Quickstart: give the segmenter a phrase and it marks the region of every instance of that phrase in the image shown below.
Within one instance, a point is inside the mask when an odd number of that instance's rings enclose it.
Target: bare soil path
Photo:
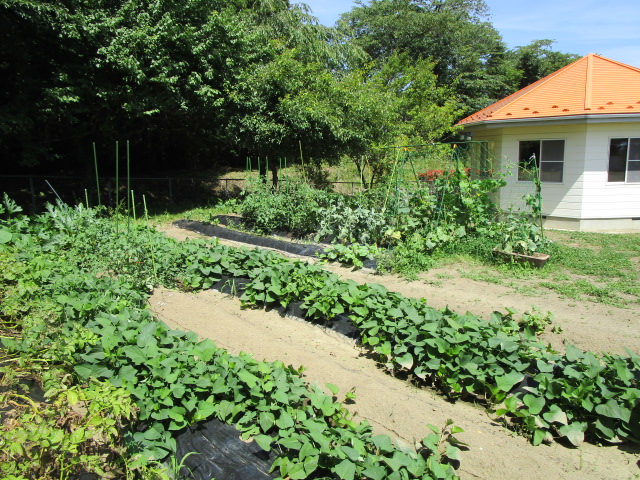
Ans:
[[[450,403],[430,389],[419,389],[386,374],[349,339],[306,322],[283,316],[276,311],[241,310],[238,300],[215,291],[206,291],[194,294],[158,289],[148,301],[159,318],[174,327],[193,331],[203,338],[210,338],[234,354],[243,351],[253,354],[257,359],[281,360],[288,364],[306,367],[305,375],[310,383],[324,384],[330,382],[340,387],[342,395],[354,387],[357,398],[355,404],[349,407],[358,419],[367,419],[378,433],[386,433],[408,444],[425,436],[427,422],[441,427],[449,417],[466,432],[457,436],[469,444],[469,450],[463,453],[459,474],[464,479],[623,479],[640,478],[640,451],[628,446],[597,446],[586,443],[577,449],[567,448],[557,443],[536,447],[499,424],[481,407],[464,402]],[[426,297],[431,305],[486,315],[496,308],[512,306],[521,311],[532,306],[529,298],[517,305],[518,298],[507,287],[469,280],[454,270],[430,272],[418,282],[408,282],[395,277],[374,275],[370,272],[354,272],[335,266],[327,266],[329,270],[360,282],[376,282],[409,296]],[[616,312],[608,307],[592,304],[571,306],[570,302],[550,294],[535,299],[537,305],[556,314],[556,321],[565,329],[561,335],[551,335],[549,340],[561,347],[564,336],[581,348],[622,353],[622,344],[640,352],[638,326],[619,317],[621,312],[632,318],[629,311]],[[163,227],[166,234],[179,239],[198,235],[172,227]]]
[[[492,282],[490,275],[485,274],[481,266],[454,263],[446,267],[436,268],[422,274],[418,281],[408,281],[396,275],[379,275],[369,270],[353,270],[334,264],[325,265],[326,269],[344,278],[348,278],[360,283],[378,283],[391,290],[409,297],[426,298],[428,303],[435,308],[448,307],[452,310],[461,313],[469,312],[487,319],[494,310],[505,312],[507,307],[513,308],[521,313],[535,306],[544,312],[550,311],[555,315],[554,322],[563,329],[561,333],[546,332],[541,337],[562,352],[565,343],[570,343],[584,350],[626,355],[626,348],[640,354],[640,311],[636,308],[621,308],[608,305],[565,298],[552,291],[532,288],[536,282],[526,278],[511,280],[508,285]],[[187,238],[207,238],[201,235],[166,224],[158,229],[179,240]],[[221,243],[237,246],[247,246],[241,243],[220,240]]]

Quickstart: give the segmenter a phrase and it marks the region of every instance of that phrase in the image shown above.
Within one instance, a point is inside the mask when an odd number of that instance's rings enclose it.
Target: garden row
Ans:
[[[124,226],[98,216],[94,210],[59,206],[34,219],[19,216],[0,222],[0,262],[2,266],[2,360],[0,374],[6,389],[0,396],[2,406],[11,410],[16,421],[0,430],[0,470],[5,478],[66,478],[87,471],[103,476],[116,474],[152,478],[149,466],[175,452],[175,434],[188,426],[211,417],[236,425],[244,438],[252,438],[264,449],[273,453],[273,468],[282,478],[401,479],[454,478],[455,474],[447,459],[457,459],[458,448],[444,440],[457,430],[449,424],[442,433],[434,428],[415,451],[397,448],[388,436],[374,436],[367,422],[352,422],[333,385],[328,385],[331,395],[305,383],[298,371],[279,362],[258,362],[248,355],[231,355],[208,340],[198,341],[194,334],[172,330],[154,319],[145,301],[154,284],[207,289],[223,270],[235,276],[253,275],[276,257],[198,242],[177,243],[146,227]],[[32,400],[33,392],[22,392],[19,378],[28,378],[44,385],[44,401]],[[17,213],[17,209],[7,198],[0,214]],[[78,413],[77,406],[88,407],[84,414]]]
[[[136,446],[147,458],[160,458],[172,450],[172,433],[198,420],[213,416],[238,425],[242,432],[278,454],[276,465],[284,478],[319,478],[329,474],[341,478],[434,478],[454,475],[452,468],[441,463],[458,457],[454,444],[438,453],[439,435],[428,435],[418,455],[396,449],[386,437],[373,437],[369,425],[352,423],[342,405],[317,389],[305,387],[293,369],[229,355],[209,342],[197,342],[193,336],[172,331],[154,321],[143,303],[152,287],[159,284],[193,290],[207,289],[225,277],[230,285],[242,285],[244,306],[287,306],[297,303],[310,321],[330,322],[338,315],[348,315],[357,326],[362,344],[392,372],[432,385],[451,398],[482,399],[529,434],[535,444],[556,436],[578,445],[583,439],[612,442],[639,439],[640,357],[629,351],[629,356],[596,355],[568,346],[565,354],[556,353],[509,317],[495,314],[488,320],[429,307],[425,300],[410,299],[377,285],[361,285],[341,279],[317,266],[289,261],[269,252],[233,248],[197,240],[178,243],[144,227],[119,227],[88,209],[59,207],[31,221],[21,217],[0,227],[4,268],[3,318],[24,319],[17,340],[3,339],[13,352],[48,358],[47,362],[71,369],[79,379],[98,378],[125,389],[138,406],[141,431],[130,437],[129,448]],[[39,302],[47,314],[31,316],[30,306]]]
[[[458,165],[455,169],[430,177],[428,182],[397,182],[392,178],[370,190],[350,196],[313,189],[306,185],[288,182],[275,189],[262,182],[250,182],[241,200],[233,200],[225,207],[233,209],[242,215],[244,227],[259,234],[289,232],[296,236],[332,242],[338,245],[327,253],[331,258],[358,266],[367,258],[380,258],[381,269],[410,275],[429,267],[432,253],[440,250],[470,253],[488,260],[492,258],[494,248],[503,252],[531,255],[542,252],[548,252],[553,248],[541,229],[541,193],[539,181],[535,190],[523,199],[529,207],[527,211],[501,212],[492,195],[506,183],[500,174],[482,177],[472,177],[469,169]]]
[[[640,357],[632,352],[627,356],[593,354],[568,345],[565,354],[556,352],[538,339],[532,330],[524,329],[508,315],[494,314],[488,321],[470,314],[460,315],[446,309],[442,311],[432,308],[422,299],[407,298],[375,284],[360,285],[352,281],[345,281],[317,266],[298,261],[289,261],[270,252],[241,250],[219,245],[208,252],[195,242],[184,246],[191,251],[187,256],[190,287],[206,288],[225,276],[244,279],[241,300],[245,306],[288,306],[299,301],[306,319],[328,323],[338,315],[348,315],[358,328],[361,342],[390,371],[434,386],[450,398],[481,399],[496,408],[497,415],[506,415],[531,436],[534,445],[561,436],[576,446],[586,437],[595,442],[640,441],[640,388]]]

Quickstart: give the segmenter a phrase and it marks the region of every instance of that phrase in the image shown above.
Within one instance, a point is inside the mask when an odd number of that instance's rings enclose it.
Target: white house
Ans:
[[[542,184],[543,214],[547,227],[587,231],[640,231],[640,69],[596,55],[590,54],[521,90],[460,121],[466,134],[474,140],[485,141],[489,151],[499,162],[502,172],[512,171],[507,185],[499,195],[500,206],[504,209],[518,205],[523,195],[532,191],[532,183],[523,169],[536,161]]]

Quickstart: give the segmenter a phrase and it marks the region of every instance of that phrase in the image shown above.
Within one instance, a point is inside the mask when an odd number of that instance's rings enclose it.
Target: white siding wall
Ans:
[[[583,174],[585,154],[585,143],[586,127],[578,125],[550,126],[534,126],[526,127],[505,127],[498,129],[480,129],[473,133],[473,140],[488,140],[496,159],[501,159],[502,170],[506,175],[507,184],[500,193],[500,207],[506,210],[512,206],[517,209],[527,207],[522,200],[523,196],[534,191],[533,182],[520,182],[517,178],[517,166],[519,150],[519,140],[534,140],[565,139],[565,153],[563,179],[563,183],[543,183],[542,187],[543,205],[543,214],[549,216],[580,219],[583,202]]]
[[[606,123],[602,124],[589,124],[587,131],[586,158],[584,178],[584,194],[582,202],[583,218],[590,219],[619,218],[640,218],[640,184],[607,183],[608,167],[609,144],[610,138],[631,137],[640,137],[640,125],[629,123]]]

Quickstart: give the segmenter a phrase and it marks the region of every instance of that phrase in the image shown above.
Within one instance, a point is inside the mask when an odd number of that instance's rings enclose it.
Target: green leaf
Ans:
[[[358,451],[351,447],[342,445],[340,448],[340,450],[347,455],[347,458],[354,462],[356,462],[361,454]]]
[[[293,419],[290,414],[286,411],[282,411],[281,415],[275,423],[281,429],[287,429],[295,425]]]
[[[413,365],[413,356],[409,353],[408,352],[403,355],[396,357],[395,361],[403,368],[409,370],[410,370]]]
[[[600,404],[595,407],[595,411],[599,414],[609,418],[620,419],[626,422],[628,422],[630,418],[630,411],[625,408],[621,408],[617,402],[613,399],[609,399],[606,404]]]
[[[563,425],[567,425],[568,421],[566,413],[560,409],[559,405],[551,405],[548,411],[542,415],[545,420],[550,423],[559,423]]]
[[[318,467],[319,460],[319,456],[317,455],[313,455],[315,456],[308,456],[304,462],[304,471],[306,475],[306,476],[302,478],[306,478],[312,474]]]
[[[272,394],[273,399],[280,403],[285,404],[285,405],[289,403],[289,396],[283,390],[279,389]]]
[[[407,455],[399,451],[395,451],[391,458],[384,458],[384,462],[388,464],[391,469],[395,472],[399,471],[402,467],[406,467],[410,464],[410,460]]]
[[[11,241],[12,237],[12,233],[6,229],[2,228],[1,230],[0,228],[0,244],[5,244]]]
[[[607,418],[597,418],[595,424],[596,429],[601,433],[603,437],[609,440],[614,440],[616,437],[615,427],[615,423],[613,419]]]
[[[539,397],[531,394],[526,394],[523,399],[524,404],[528,407],[529,413],[533,415],[538,415],[542,410],[545,404],[545,400],[543,397]]]
[[[273,414],[269,412],[261,412],[259,416],[259,420],[260,426],[263,432],[267,432],[275,423],[275,418]]]
[[[302,460],[309,456],[316,456],[319,454],[319,450],[314,447],[310,442],[309,442],[304,443],[304,444],[300,450],[299,455],[299,459]]]
[[[189,352],[203,362],[207,363],[211,360],[218,349],[214,342],[209,339],[205,339],[197,344],[193,350]]]
[[[184,419],[185,409],[182,407],[176,406],[171,407],[167,412],[168,417],[178,422],[182,422]]]
[[[142,348],[136,345],[129,345],[123,348],[123,352],[134,364],[138,365],[145,364],[149,359],[145,352],[142,349]]]
[[[193,419],[197,422],[204,420],[210,417],[215,411],[216,407],[212,403],[204,401],[200,401],[197,405],[197,409]]]
[[[110,378],[113,376],[113,372],[107,367],[103,365],[97,364],[90,364],[87,363],[83,364],[74,366],[74,369],[78,375],[82,378],[86,379],[90,377],[99,378]]]
[[[394,447],[390,437],[387,435],[377,435],[372,437],[372,441],[379,451],[384,453],[393,451]]]
[[[567,439],[572,445],[577,446],[584,442],[584,433],[587,427],[587,424],[583,422],[574,422],[570,424],[560,427],[559,432],[562,436],[566,437]]]
[[[540,429],[536,429],[534,432],[533,438],[533,442],[532,442],[534,446],[540,445],[547,437],[547,432],[544,430]]]
[[[287,478],[294,480],[300,480],[304,479],[308,477],[307,472],[306,474],[304,463],[294,462],[290,462],[287,467]]]
[[[154,321],[146,323],[140,326],[137,340],[137,344],[141,349],[153,342],[155,342],[155,334],[159,324]]]
[[[363,475],[372,480],[383,480],[386,476],[387,470],[380,465],[371,465],[365,469],[362,473]]]
[[[248,385],[250,389],[252,389],[259,384],[260,380],[259,378],[251,373],[247,370],[240,370],[238,373],[238,378]]]
[[[521,382],[524,378],[524,374],[517,372],[511,372],[507,374],[496,378],[496,382],[497,386],[501,391],[506,392],[510,392],[513,386]]]
[[[291,437],[287,438],[283,438],[278,440],[278,444],[288,449],[295,450],[300,450],[302,447],[302,443],[296,438]]]
[[[83,428],[78,428],[72,432],[69,438],[70,442],[76,444],[78,444],[84,441],[85,435],[85,429]]]
[[[345,480],[353,480],[355,475],[356,469],[356,465],[351,461],[346,459],[334,467],[333,471],[338,475],[340,479]]]
[[[377,346],[375,350],[382,355],[383,355],[388,357],[391,353],[392,347],[391,348],[391,343],[387,341],[385,341],[385,342]]]
[[[573,362],[575,362],[580,359],[584,357],[584,352],[574,346],[570,344],[566,344],[566,351],[565,355],[568,361]]]
[[[447,445],[446,450],[446,457],[447,457],[451,460],[459,461],[461,460],[460,455],[460,449],[453,445]]]
[[[339,389],[336,385],[329,383],[327,383],[325,384],[330,391],[333,395],[337,395],[339,391]]]
[[[162,437],[165,432],[165,430],[162,424],[156,422],[149,428],[142,433],[143,439],[150,441],[158,440]]]
[[[253,438],[262,450],[267,451],[267,452],[271,450],[271,444],[273,440],[273,438],[267,435],[257,435]]]

